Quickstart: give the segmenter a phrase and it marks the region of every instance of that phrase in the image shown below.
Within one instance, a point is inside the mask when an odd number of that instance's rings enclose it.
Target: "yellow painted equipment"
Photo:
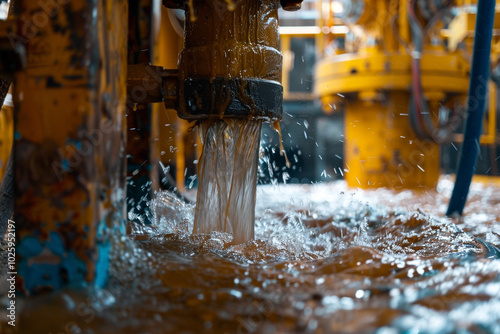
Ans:
[[[431,141],[419,140],[410,127],[407,114],[401,114],[409,102],[408,93],[401,91],[389,91],[386,96],[388,103],[358,100],[353,100],[346,105],[345,122],[345,132],[346,140],[345,145],[346,167],[344,176],[350,186],[364,188],[386,187],[397,188],[408,188],[431,187],[436,185],[440,174],[439,165],[439,146]]]
[[[126,0],[94,1],[77,0],[53,2],[53,9],[31,0],[17,0],[11,23],[0,22],[0,73],[6,69],[8,48],[15,49],[26,66],[14,76],[13,94],[16,110],[5,105],[0,112],[0,177],[12,146],[16,164],[15,222],[19,223],[18,238],[19,287],[28,294],[60,287],[67,283],[90,282],[105,284],[109,246],[106,230],[122,228],[126,219],[125,204],[126,137],[132,145],[136,139],[149,165],[145,173],[150,175],[153,190],[158,189],[158,160],[166,164],[177,159],[177,187],[182,190],[185,184],[186,154],[195,155],[198,149],[190,145],[196,141],[187,122],[178,120],[176,113],[190,120],[236,117],[278,119],[281,112],[282,79],[287,92],[287,73],[282,77],[282,56],[279,51],[278,20],[279,1],[272,0],[223,1],[223,12],[209,0],[164,0],[163,5],[187,11],[184,43],[167,18],[171,14],[163,7],[161,21],[149,17],[136,24],[149,26],[139,32],[139,39],[156,50],[145,58],[141,42],[136,45],[137,59],[128,62],[144,70],[159,68],[161,74],[146,80],[140,73],[128,82],[133,86],[161,81],[143,103],[164,102],[153,107],[147,136],[136,138],[126,120],[127,48],[126,44],[128,8]],[[325,56],[316,68],[316,92],[327,114],[343,107],[345,111],[345,178],[350,186],[363,188],[380,187],[426,189],[435,187],[439,176],[439,143],[421,138],[413,131],[409,121],[413,60],[421,59],[421,81],[423,93],[436,121],[440,104],[463,103],[469,82],[469,52],[474,14],[466,9],[473,1],[455,1],[459,13],[446,28],[438,20],[424,40],[422,55],[413,53],[407,0],[397,0],[351,1],[353,11],[341,19],[332,14],[334,0],[324,1],[329,13],[319,16],[318,27],[294,35],[315,37],[321,56],[334,49],[335,55]],[[493,144],[496,138],[496,86],[490,84],[490,113],[482,143]],[[500,44],[497,30],[493,43],[492,63],[499,64]],[[297,11],[301,1],[281,0],[282,8]],[[290,48],[290,35],[283,33],[281,48]],[[343,35],[347,43],[342,48],[336,47],[334,38]],[[13,48],[5,37],[12,33],[20,37]],[[31,17],[36,29],[25,26],[25,17]],[[249,106],[261,113],[249,113],[240,109]],[[149,1],[146,7],[160,6],[158,1]],[[419,15],[419,21],[428,23],[429,18]],[[347,34],[337,29],[340,24],[348,30]],[[243,98],[233,104],[235,95]],[[136,165],[128,166],[134,174]],[[146,16],[160,11],[150,10]],[[258,93],[247,94],[248,89]]]
[[[19,291],[27,295],[58,288],[66,284],[80,284],[86,281],[102,286],[106,283],[110,242],[110,231],[124,230],[125,214],[125,120],[126,41],[122,38],[126,33],[127,4],[122,0],[90,2],[79,0],[61,3],[54,2],[48,7],[39,2],[19,0],[15,2],[14,13],[18,24],[12,32],[18,37],[16,48],[26,50],[26,67],[15,74],[13,95],[16,107],[14,127],[15,198],[14,209],[14,220],[17,224],[17,284]]]
[[[4,104],[0,111],[0,134],[2,134],[0,137],[0,180],[2,180],[7,164],[10,154],[12,146],[13,138],[13,109],[12,105]]]

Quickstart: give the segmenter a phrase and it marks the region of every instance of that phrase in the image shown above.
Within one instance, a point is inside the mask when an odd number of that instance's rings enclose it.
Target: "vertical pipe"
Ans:
[[[179,114],[181,118],[200,120],[201,135],[204,147],[199,164],[199,182],[193,230],[195,234],[207,234],[214,231],[234,234],[233,243],[244,243],[254,237],[255,199],[257,179],[258,153],[261,123],[256,117],[280,118],[282,111],[282,56],[279,51],[278,4],[275,0],[241,1],[235,6],[214,6],[213,2],[205,0],[195,0],[186,12],[185,35],[185,47],[180,56],[179,75],[181,84]]]
[[[66,284],[77,284],[88,282],[102,285],[106,282],[108,266],[109,236],[115,229],[121,229],[123,221],[124,146],[123,109],[125,101],[125,45],[122,37],[126,28],[127,5],[125,0],[77,0],[49,3],[27,0],[21,0],[15,4],[19,15],[18,34],[27,51],[27,67],[15,77],[14,96],[16,106],[14,143],[15,183],[15,220],[17,236],[18,289],[28,295],[47,290],[57,289]]]
[[[283,88],[284,96],[285,99],[288,96],[289,92],[290,67],[291,56],[290,58],[291,46],[291,36],[289,35],[281,35],[280,42],[280,50],[287,58],[285,64],[283,64],[282,76],[282,80],[281,80]]]
[[[345,163],[348,168],[345,178],[349,187],[365,188],[372,188],[385,187],[398,189],[432,189],[437,185],[439,174],[439,145],[431,141],[421,140],[413,133],[406,114],[406,107],[409,103],[409,94],[402,91],[392,91],[387,94],[386,102],[357,100],[349,102],[346,107],[345,116],[345,132],[346,140],[344,146]]]
[[[497,85],[493,82],[489,82],[489,104],[488,127],[488,135],[489,139],[488,140],[491,144],[495,144],[496,133],[497,123]]]
[[[5,81],[0,79],[0,187],[1,185],[6,168],[10,153],[12,141],[12,113],[11,106],[6,105],[4,108],[4,103],[8,93],[10,85],[10,81]],[[1,227],[0,229],[0,237],[3,236]],[[1,200],[2,193],[0,193],[0,198]],[[0,202],[0,208],[2,205]],[[0,225],[3,223],[0,221]]]

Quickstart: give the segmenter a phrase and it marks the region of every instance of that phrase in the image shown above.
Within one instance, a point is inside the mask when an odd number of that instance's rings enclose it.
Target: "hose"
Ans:
[[[479,0],[476,21],[471,72],[467,104],[466,120],[463,143],[461,149],[454,187],[447,212],[447,216],[461,216],[465,205],[471,182],[475,169],[480,147],[479,141],[482,130],[482,125],[486,101],[488,80],[490,64],[491,45],[493,30],[493,25],[495,14],[495,0]]]

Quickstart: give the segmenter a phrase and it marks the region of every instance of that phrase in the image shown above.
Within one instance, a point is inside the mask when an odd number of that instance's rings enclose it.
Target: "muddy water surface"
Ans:
[[[22,333],[290,333],[398,333],[402,332],[437,333],[500,333],[500,259],[495,246],[500,246],[500,192],[498,187],[474,184],[465,217],[461,223],[442,217],[452,186],[451,179],[442,178],[437,192],[394,192],[386,190],[361,191],[347,188],[343,182],[306,186],[258,186],[254,241],[233,246],[231,234],[192,235],[195,206],[185,204],[168,193],[159,194],[151,205],[155,219],[153,227],[147,229],[135,228],[132,237],[123,237],[115,242],[110,286],[105,290],[71,289],[23,302],[19,328]]]

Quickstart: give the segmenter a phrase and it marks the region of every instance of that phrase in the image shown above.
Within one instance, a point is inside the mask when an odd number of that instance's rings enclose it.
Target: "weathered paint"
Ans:
[[[18,289],[28,295],[45,290],[56,289],[67,283],[95,282],[101,285],[106,283],[110,232],[123,229],[124,218],[125,148],[124,120],[126,64],[125,43],[127,4],[126,0],[75,0],[68,2],[54,2],[52,8],[43,7],[43,2],[22,0],[17,3],[15,12],[19,15],[18,40],[27,49],[27,68],[16,76],[14,98],[16,103],[14,152],[15,156],[15,220],[17,225]]]
[[[2,179],[7,165],[12,145],[13,137],[13,108],[8,105],[4,105],[4,100],[8,90],[10,83],[0,80],[0,183]]]
[[[8,92],[10,86],[10,82],[5,80],[0,79],[0,109],[2,108],[3,104]]]

